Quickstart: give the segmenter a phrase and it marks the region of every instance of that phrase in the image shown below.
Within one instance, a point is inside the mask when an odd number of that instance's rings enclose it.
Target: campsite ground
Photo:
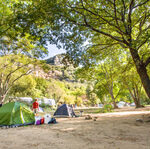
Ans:
[[[85,116],[76,118],[61,118],[57,119],[57,124],[44,125],[34,126],[30,126],[14,128],[4,129],[0,129],[0,149],[150,149],[150,122],[148,122],[150,114],[150,108],[137,109],[132,108],[128,109],[122,109],[118,110],[117,109],[115,113],[93,114],[90,116],[98,118],[95,122],[93,119],[85,120]]]

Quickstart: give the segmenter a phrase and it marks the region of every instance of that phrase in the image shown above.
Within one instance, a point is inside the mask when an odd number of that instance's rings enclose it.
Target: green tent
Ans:
[[[34,124],[35,121],[34,114],[31,109],[24,104],[23,103],[15,102],[12,102],[5,104],[1,107],[0,108],[0,126],[18,126],[25,125]]]

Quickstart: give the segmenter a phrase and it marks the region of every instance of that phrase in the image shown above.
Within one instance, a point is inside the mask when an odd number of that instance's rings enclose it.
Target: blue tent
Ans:
[[[63,104],[59,107],[58,108],[55,112],[54,115],[54,117],[76,117],[76,116],[73,110],[72,106],[68,106],[67,104]]]

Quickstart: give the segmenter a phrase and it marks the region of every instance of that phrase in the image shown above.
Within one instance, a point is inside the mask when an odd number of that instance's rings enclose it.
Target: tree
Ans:
[[[116,72],[115,73],[111,64],[109,67],[104,64],[100,66],[102,67],[100,72],[99,73],[99,79],[97,79],[96,87],[98,88],[102,87],[100,88],[105,88],[107,94],[109,93],[110,96],[112,100],[114,107],[114,108],[118,108],[116,102],[116,100],[118,96],[121,91],[121,87],[119,87],[119,82],[116,77],[118,74]]]
[[[8,94],[10,90],[20,78],[31,73],[34,68],[34,64],[37,64],[37,61],[33,58],[37,58],[42,57],[47,53],[47,51],[44,47],[39,41],[39,36],[34,36],[34,34],[31,34],[30,30],[22,21],[18,22],[19,18],[16,12],[19,12],[22,9],[23,12],[23,6],[20,10],[20,8],[14,7],[19,4],[19,1],[15,0],[10,0],[6,1],[0,0],[0,52],[0,60],[1,58],[0,67],[0,76],[1,74],[0,83],[0,101],[3,101]],[[24,4],[28,5],[29,1],[23,1],[22,4]]]
[[[121,79],[124,85],[124,86],[129,92],[132,98],[135,103],[137,109],[138,108],[143,107],[141,104],[142,88],[142,84],[140,80],[135,71],[134,67],[133,67],[127,72],[126,72],[123,74]]]
[[[43,78],[36,77],[34,78],[36,82],[36,87],[35,88],[40,91],[41,91],[41,97],[47,97],[48,96],[47,93],[47,88],[48,88],[50,83],[45,79]]]
[[[93,88],[92,82],[90,85],[90,82],[87,86],[86,91],[86,95],[90,105],[94,106],[94,105],[98,104],[99,99],[98,98],[94,91],[94,86]]]
[[[95,69],[96,72],[95,75],[96,80],[95,85],[95,89],[98,95],[99,93],[99,91],[106,96],[110,96],[111,98],[111,102],[113,102],[114,108],[118,108],[116,103],[117,101],[118,96],[121,94],[122,90],[122,84],[120,80],[120,67],[121,63],[118,58],[114,56],[115,54],[111,56],[110,56],[100,63]]]
[[[81,57],[83,50],[80,45],[82,45],[85,40],[91,41],[91,45],[95,47],[102,47],[98,50],[102,50],[115,45],[119,45],[121,47],[125,50],[127,49],[129,50],[139,75],[144,88],[149,98],[150,98],[150,79],[146,69],[150,62],[150,56],[145,57],[146,52],[142,53],[140,52],[144,47],[147,44],[149,50],[150,26],[149,24],[150,18],[149,8],[150,2],[149,0],[109,0],[101,1],[93,0],[95,1],[85,0],[61,0],[57,1],[41,1],[43,2],[36,1],[32,3],[38,9],[37,2],[41,3],[40,4],[40,8],[44,8],[40,13],[40,9],[37,14],[41,13],[45,19],[45,14],[51,14],[54,18],[46,17],[51,24],[49,27],[50,36],[47,35],[47,38],[53,43],[57,43],[59,47],[61,42],[62,45],[68,52],[77,63],[77,58]],[[92,39],[96,37],[99,38],[104,39],[105,42],[100,42],[95,45]],[[31,15],[33,18],[33,11]],[[121,50],[119,48],[115,50]]]
[[[44,45],[46,45],[47,44],[42,44],[42,42],[39,42],[40,38],[39,36],[35,36],[34,34],[30,32],[30,25],[29,27],[22,21],[19,22],[19,18],[20,18],[16,12],[20,13],[21,14],[20,10],[22,9],[22,11],[25,9],[21,8],[21,9],[14,6],[19,5],[19,1],[15,0],[10,0],[6,1],[0,0],[0,43],[0,55],[7,55],[13,53],[17,54],[20,53],[25,54],[31,57],[40,58],[38,57],[43,57],[47,54],[47,50],[46,50]],[[30,2],[28,0],[26,1],[21,2],[22,4],[26,5]]]
[[[95,61],[88,67],[84,66],[86,67],[81,68],[81,71],[79,71],[79,75],[86,78],[94,83],[94,91],[100,99],[103,104],[107,98],[108,97],[110,97],[111,100],[105,102],[112,102],[114,106],[114,108],[117,108],[117,106],[116,102],[120,99],[117,98],[122,94],[123,89],[122,85],[124,84],[121,81],[121,77],[122,67],[126,64],[125,57],[125,53],[121,52],[122,51],[116,52],[114,52],[111,47],[107,51],[111,52],[111,56],[110,54],[108,55],[100,53],[102,58],[98,58],[96,57],[90,58],[90,61]],[[88,56],[91,56],[91,51],[88,51],[89,52],[85,54]],[[87,74],[84,74],[85,73]]]
[[[31,59],[26,56],[22,55],[18,55],[10,54],[12,55],[8,55],[0,57],[0,101],[4,101],[6,96],[9,92],[10,90],[16,82],[17,81],[24,76],[25,76],[31,73],[34,69],[34,65],[38,63],[37,62],[35,59]]]
[[[21,2],[17,2],[14,6],[12,10],[16,9],[14,18],[12,22],[16,24],[14,28],[16,28],[23,31],[23,35],[25,31],[31,33],[37,39],[36,37],[40,37],[40,43],[44,43],[48,39],[50,43],[57,44],[58,47],[62,46],[75,61],[73,62],[78,63],[82,61],[80,61],[84,56],[85,52],[83,50],[83,43],[87,40],[91,43],[89,48],[94,47],[101,51],[109,47],[116,45],[121,46],[115,51],[122,49],[129,50],[139,75],[144,88],[149,98],[150,98],[150,80],[149,76],[147,72],[147,68],[150,62],[150,56],[145,56],[149,51],[150,27],[149,23],[150,19],[150,13],[149,9],[150,1],[148,0],[109,0],[101,1],[93,0],[95,1],[85,0],[59,0],[57,1],[53,0],[49,1],[45,0],[39,1],[40,0],[29,1],[28,0]],[[94,40],[95,38],[100,39],[100,42],[95,44]],[[145,46],[147,46],[148,50],[145,50]],[[144,47],[144,52],[141,52],[143,49]],[[101,41],[103,39],[104,42]]]
[[[10,90],[9,95],[10,96],[13,98],[14,96],[14,98],[19,97],[30,97],[34,98],[41,97],[42,95],[42,91],[37,89],[36,88],[36,84],[37,86],[35,79],[34,81],[34,77],[32,75],[29,75],[22,77],[14,83],[14,84]]]
[[[150,26],[148,22],[149,22],[150,18],[149,7],[150,1],[148,0],[143,1],[137,0],[139,1],[131,0],[126,1],[122,0],[116,1],[117,0],[111,1],[102,1],[98,4],[97,1],[91,2],[92,1],[79,0],[81,1],[71,2],[67,2],[68,11],[70,11],[70,15],[68,18],[72,24],[74,22],[75,25],[84,26],[89,29],[92,33],[93,36],[98,36],[99,34],[102,38],[106,38],[108,41],[105,43],[99,43],[99,45],[102,45],[102,48],[107,48],[108,46],[112,46],[115,44],[119,44],[123,47],[128,48],[130,52],[132,57],[138,73],[141,79],[143,86],[144,87],[146,92],[150,99],[150,80],[146,68],[150,62],[150,57],[148,57],[144,60],[141,58],[145,55],[140,55],[140,51],[143,46],[147,43],[148,43],[150,36]],[[73,17],[70,16],[75,16]]]
[[[51,82],[50,82],[48,87],[46,91],[47,93],[47,97],[49,97],[55,99],[56,103],[60,101],[58,100],[60,100],[66,95],[65,92],[61,86],[60,87],[59,81],[51,80]]]
[[[75,104],[75,97],[70,95],[66,95],[66,97],[65,95],[63,99],[66,104]]]
[[[79,98],[75,99],[74,103],[78,106],[82,106],[80,105],[84,102],[83,101],[81,97],[77,97]]]
[[[85,95],[85,93],[84,89],[78,88],[76,89],[74,89],[76,90],[72,92],[72,96],[73,94],[76,98],[77,100],[77,98],[83,96],[81,95]]]

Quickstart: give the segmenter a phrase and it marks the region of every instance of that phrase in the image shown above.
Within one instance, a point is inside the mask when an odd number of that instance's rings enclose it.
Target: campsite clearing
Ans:
[[[145,109],[133,109],[133,108],[129,111],[125,111],[121,110],[114,113],[94,114],[90,116],[94,117],[92,118],[97,117],[96,122],[92,119],[88,120],[85,120],[85,117],[71,118],[57,118],[57,124],[42,125],[36,126],[35,125],[15,128],[4,129],[0,129],[0,148],[5,149],[54,149],[109,149],[150,149],[150,122],[148,122],[150,114],[149,108]],[[137,121],[137,119],[142,119],[143,121]]]

